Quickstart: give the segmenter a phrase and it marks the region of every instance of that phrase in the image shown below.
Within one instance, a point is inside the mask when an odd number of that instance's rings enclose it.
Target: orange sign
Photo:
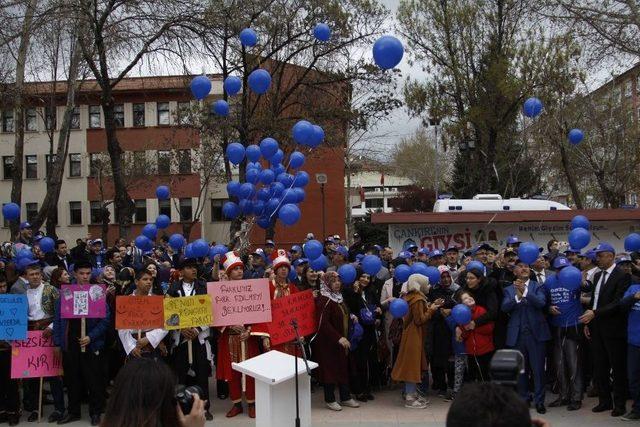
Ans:
[[[134,330],[162,328],[164,323],[163,296],[116,296],[116,321],[115,325],[116,329],[130,329]]]

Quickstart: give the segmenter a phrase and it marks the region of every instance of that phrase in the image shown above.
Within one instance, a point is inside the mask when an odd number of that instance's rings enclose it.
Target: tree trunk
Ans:
[[[182,225],[183,236],[187,242],[188,240],[189,242],[191,232],[195,223],[195,221],[190,221],[186,222],[183,222]]]
[[[568,156],[565,148],[563,144],[559,145],[562,167],[568,182],[576,208],[581,210],[584,209],[582,201],[574,175],[571,171]]]
[[[15,203],[19,206],[22,206],[22,189],[24,157],[24,97],[23,90],[25,74],[25,68],[30,42],[33,18],[37,4],[37,0],[29,0],[26,10],[21,32],[20,42],[16,60],[16,72],[14,102],[14,123],[15,137],[14,158],[12,176],[11,201]],[[11,221],[10,226],[12,239],[19,233],[19,221]]]

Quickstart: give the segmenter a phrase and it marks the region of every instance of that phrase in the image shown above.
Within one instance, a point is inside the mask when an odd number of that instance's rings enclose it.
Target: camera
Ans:
[[[490,372],[491,382],[516,389],[520,375],[524,373],[524,356],[517,350],[504,349],[502,350],[498,350],[493,356],[490,363]]]
[[[190,413],[192,409],[194,401],[194,395],[203,396],[203,390],[197,385],[185,387],[183,384],[176,386],[175,398],[176,402],[180,405],[182,412],[186,415]]]

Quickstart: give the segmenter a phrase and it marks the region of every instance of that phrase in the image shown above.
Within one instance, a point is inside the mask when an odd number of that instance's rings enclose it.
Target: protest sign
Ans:
[[[28,303],[26,295],[4,294],[0,294],[0,340],[21,340],[27,338],[28,312]]]
[[[160,296],[118,296],[116,299],[116,318],[115,325],[116,329],[130,329],[137,330],[162,328],[164,323],[164,312],[163,303],[164,297]]]
[[[242,325],[271,322],[272,318],[271,311],[271,304],[268,279],[252,279],[248,280],[226,281],[208,283],[207,290],[212,302],[212,326],[219,326]]]
[[[79,285],[62,285],[60,294],[61,318],[102,318],[106,317],[106,286],[94,284],[88,285]]]
[[[43,335],[43,331],[28,331],[28,335],[26,340],[12,342],[11,365],[11,378],[14,379],[59,376],[63,374],[62,361],[58,354],[56,354],[52,337],[46,338]]]
[[[298,332],[301,337],[313,334],[317,330],[317,325],[315,317],[315,305],[312,290],[296,293],[285,297],[272,300],[271,310],[272,320],[268,328],[272,346],[291,341],[296,337],[294,329],[291,324],[291,320],[296,320],[298,325]]]
[[[163,300],[164,308],[164,329],[171,330],[187,328],[192,328],[200,326],[209,326],[211,322],[211,297],[208,295],[194,295],[196,296],[173,298],[166,298]]]

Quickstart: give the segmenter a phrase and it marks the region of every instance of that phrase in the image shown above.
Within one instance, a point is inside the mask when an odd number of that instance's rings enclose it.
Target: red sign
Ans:
[[[272,321],[269,325],[269,329],[271,345],[276,345],[294,340],[296,335],[293,327],[290,322],[296,319],[298,326],[298,332],[301,337],[307,336],[316,332],[317,326],[315,315],[315,304],[312,290],[296,293],[282,298],[278,298],[271,301],[271,307]]]

